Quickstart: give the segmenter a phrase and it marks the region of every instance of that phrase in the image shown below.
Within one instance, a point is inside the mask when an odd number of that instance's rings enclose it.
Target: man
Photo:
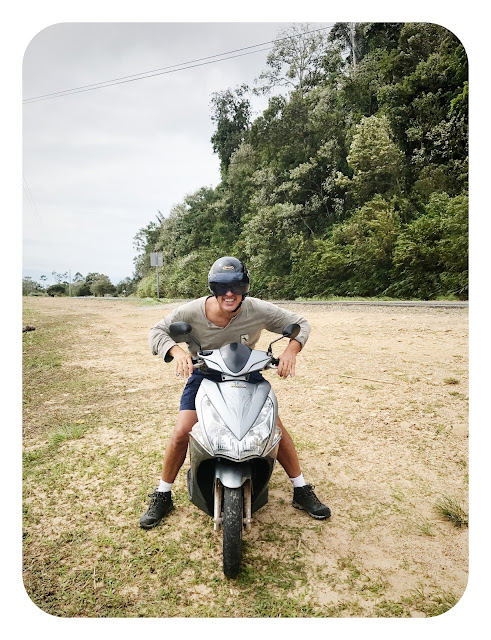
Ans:
[[[278,373],[283,378],[294,375],[296,357],[304,345],[310,332],[310,326],[306,319],[271,303],[247,296],[250,285],[249,271],[241,261],[232,257],[222,257],[213,263],[208,276],[208,284],[213,295],[187,303],[175,310],[150,330],[149,342],[152,353],[161,356],[166,363],[174,360],[176,375],[189,378],[182,395],[177,422],[166,448],[160,485],[153,492],[148,509],[140,520],[140,527],[147,529],[154,528],[173,507],[171,489],[178,472],[185,460],[190,432],[197,421],[195,397],[204,374],[193,369],[192,358],[197,352],[197,346],[191,342],[187,345],[192,353],[184,351],[172,338],[169,331],[170,323],[183,320],[192,326],[193,334],[204,350],[219,348],[227,343],[239,342],[254,348],[263,329],[281,334],[287,324],[296,323],[300,324],[300,331],[296,338],[291,340],[279,358]],[[313,491],[313,487],[305,482],[292,439],[278,416],[278,425],[282,432],[277,458],[291,480],[294,491],[292,506],[305,510],[314,518],[325,519],[331,516],[330,508],[320,502]],[[255,378],[262,379],[261,373],[254,373]]]

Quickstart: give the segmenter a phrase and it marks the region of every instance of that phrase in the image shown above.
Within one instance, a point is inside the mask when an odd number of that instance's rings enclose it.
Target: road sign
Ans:
[[[151,252],[150,255],[150,266],[152,266],[159,267],[163,265],[163,260],[162,253],[160,252]]]

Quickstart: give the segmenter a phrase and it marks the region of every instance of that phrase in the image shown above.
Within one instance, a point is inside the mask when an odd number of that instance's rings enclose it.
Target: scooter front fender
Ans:
[[[223,460],[217,462],[215,470],[215,475],[220,481],[223,486],[230,488],[240,488],[246,481],[252,477],[252,468],[251,464],[246,462],[242,463],[236,463],[224,461]]]

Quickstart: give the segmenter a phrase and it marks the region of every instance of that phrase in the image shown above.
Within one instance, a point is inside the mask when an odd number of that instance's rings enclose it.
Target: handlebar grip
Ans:
[[[206,368],[205,362],[199,358],[197,357],[192,357],[193,368],[196,369],[201,369]]]

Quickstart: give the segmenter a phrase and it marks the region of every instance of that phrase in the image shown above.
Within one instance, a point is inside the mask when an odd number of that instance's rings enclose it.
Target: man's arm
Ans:
[[[305,317],[266,301],[257,301],[259,308],[262,308],[267,318],[267,322],[265,328],[270,331],[281,334],[286,325],[296,323],[300,325],[300,331],[295,340],[300,344],[300,348],[303,348],[308,339],[311,329],[310,325]]]
[[[291,374],[292,378],[295,374],[296,357],[302,348],[302,345],[295,339],[291,339],[284,352],[279,356],[278,375],[285,378]]]
[[[173,322],[180,319],[175,311],[167,316],[153,327],[150,329],[148,337],[150,349],[153,355],[158,355],[166,362],[170,362],[173,358],[170,352],[174,346],[178,345],[171,337],[169,331],[169,325]]]

